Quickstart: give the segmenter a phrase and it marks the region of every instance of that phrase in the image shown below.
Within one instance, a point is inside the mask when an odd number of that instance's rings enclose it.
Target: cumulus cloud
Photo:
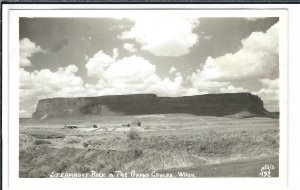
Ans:
[[[144,59],[145,58],[134,56],[130,56],[132,57],[126,57],[120,60],[118,60],[113,64],[109,67],[107,69],[105,72],[104,77],[107,81],[112,82],[112,86],[116,83],[131,83],[136,84],[143,82],[144,78],[147,79],[151,78],[156,69],[155,65],[152,65],[149,61]]]
[[[178,70],[174,67],[171,67],[169,71],[169,73],[173,73],[177,71]]]
[[[197,89],[197,91],[190,91],[196,93],[190,95],[200,94],[217,93],[234,93],[249,92],[249,90],[242,87],[237,87],[233,85],[229,82],[223,81],[224,82],[218,81],[211,81],[206,79],[198,75],[200,74],[196,72],[197,73],[194,73],[188,78],[191,82],[194,89]]]
[[[277,79],[261,79],[260,82],[262,83],[263,87],[266,87],[270,89],[279,89],[279,78],[275,78]]]
[[[76,73],[78,71],[78,67],[74,65],[70,65],[65,68],[61,67],[55,72],[53,72],[48,69],[43,69],[38,71],[36,70],[32,72],[25,71],[22,67],[20,70],[20,100],[21,102],[31,99],[29,100],[35,99],[36,103],[38,99],[53,97],[72,97],[76,96],[87,95],[84,88],[84,83],[81,77],[77,76]]]
[[[232,85],[229,85],[229,86],[221,88],[220,87],[220,92],[223,93],[239,93],[244,92],[248,92],[250,91],[241,87],[236,87]]]
[[[278,60],[278,24],[275,24],[265,32],[254,32],[250,34],[250,36],[241,41],[242,47],[235,53],[230,53],[216,58],[208,57],[202,67],[188,77],[194,88],[211,93],[241,92],[249,91],[241,87],[236,87],[231,84],[234,80],[235,82],[251,80],[261,80],[262,85],[266,85],[265,86],[258,95],[262,96],[270,91],[270,86],[266,86],[267,83],[272,83],[266,78],[271,78],[278,77],[278,69],[279,65]]]
[[[98,78],[99,80],[97,84],[86,84],[85,88],[86,87],[89,92],[94,92],[98,95],[123,94],[150,93],[154,93],[163,96],[176,96],[180,95],[183,89],[182,84],[183,78],[178,74],[174,79],[166,78],[160,78],[156,73],[156,66],[147,60],[142,57],[136,56],[125,57],[121,59],[114,59],[108,55],[105,54],[100,50],[94,57],[90,59],[86,66],[87,70],[90,75]],[[95,91],[92,89],[96,89]]]
[[[226,87],[231,83],[229,82],[211,81],[206,78],[202,76],[202,74],[201,70],[198,69],[197,71],[192,73],[187,79],[191,82],[193,87],[197,89],[200,89],[200,91],[206,91],[212,93],[218,93],[220,88]]]
[[[103,73],[114,61],[113,57],[110,56],[106,54],[102,51],[98,51],[92,58],[90,58],[85,66],[87,70],[87,75],[93,77],[99,77],[101,78]]]
[[[206,91],[200,91],[199,89],[195,88],[191,87],[193,88],[187,88],[182,95],[185,96],[189,96],[198,95],[207,94],[210,92]]]
[[[279,80],[278,78],[276,79],[272,79],[274,80],[268,79],[261,79],[260,81],[262,84],[262,88],[258,91],[253,93],[261,97],[264,101],[278,101],[279,99]]]
[[[265,17],[243,17],[247,20],[252,21],[256,21],[257,20],[267,18]]]
[[[255,17],[245,17],[246,20],[253,21],[255,21],[259,18]]]
[[[20,113],[23,117],[28,116],[35,111],[35,107],[22,104],[29,101],[35,104],[41,99],[56,97],[94,96],[105,95],[131,94],[152,93],[162,96],[180,96],[184,94],[192,94],[191,90],[183,88],[182,84],[183,80],[182,76],[179,74],[172,79],[167,77],[163,78],[159,77],[156,73],[156,66],[151,63],[147,60],[141,57],[135,56],[126,57],[114,60],[111,56],[105,54],[100,50],[94,57],[89,60],[87,69],[91,76],[98,78],[98,82],[94,84],[85,83],[82,78],[77,75],[78,67],[74,65],[70,65],[66,67],[60,67],[57,71],[53,72],[48,69],[36,70],[32,72],[27,71],[23,68],[20,68],[20,95],[21,109]],[[111,61],[108,64],[107,60]]]
[[[89,56],[85,54],[84,56],[84,60],[87,61],[89,60]]]
[[[118,48],[114,48],[113,51],[113,59],[117,59],[119,56],[119,52]]]
[[[19,41],[19,49],[20,63],[20,67],[28,67],[32,66],[30,59],[33,55],[39,52],[45,52],[41,47],[37,45],[29,39],[28,38],[24,38]]]
[[[61,67],[57,69],[57,71],[53,72],[48,69],[36,70],[32,72],[27,71],[23,68],[20,68],[20,86],[19,90],[20,94],[20,117],[29,117],[35,111],[38,100],[46,98],[61,97],[68,97],[87,96],[92,95],[86,90],[83,79],[75,74],[78,72],[78,67],[74,65],[70,65],[66,67]],[[31,103],[31,107],[29,103]]]
[[[190,52],[190,48],[194,46],[198,41],[198,35],[192,32],[193,30],[199,23],[198,19],[192,18],[186,18],[174,16],[161,16],[157,18],[153,15],[149,16],[141,16],[133,19],[135,24],[131,29],[122,33],[119,37],[122,39],[133,39],[140,43],[143,50],[148,51],[153,54],[157,56],[174,56],[176,57],[188,54]]]
[[[133,53],[137,51],[137,50],[134,46],[134,44],[129,43],[125,43],[123,46],[123,48],[130,52],[131,53]]]
[[[267,110],[272,111],[279,111],[279,78],[275,78],[277,79],[261,79],[260,81],[262,85],[262,88],[259,90],[255,92],[252,93],[256,95],[257,95],[264,101],[264,105]]]
[[[199,79],[201,80],[197,79],[197,81],[193,82],[193,86],[202,91],[206,91],[210,93],[219,93],[221,88],[224,88],[230,84],[229,82],[220,82],[210,81]]]
[[[180,76],[183,75],[179,72],[176,72],[175,74],[176,76]]]
[[[208,57],[205,63],[201,72],[201,76],[209,80],[218,81],[235,81],[251,79],[256,78],[268,78],[279,75],[278,74],[278,24],[275,24],[264,33],[262,32],[254,32],[247,38],[242,41],[242,48],[235,53],[229,53],[225,55],[216,58]]]
[[[199,35],[199,39],[202,41],[207,41],[211,40],[212,36],[207,34],[204,32],[200,32]]]

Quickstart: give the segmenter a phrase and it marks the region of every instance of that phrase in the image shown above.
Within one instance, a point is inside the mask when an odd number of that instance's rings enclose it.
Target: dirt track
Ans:
[[[177,175],[178,177],[178,172],[183,172],[191,174],[194,174],[195,177],[225,177],[223,176],[230,177],[262,177],[258,174],[261,172],[261,168],[266,164],[272,165],[276,168],[272,170],[270,176],[273,177],[278,177],[279,175],[279,169],[278,164],[279,162],[278,157],[268,157],[266,158],[252,159],[227,162],[216,164],[204,165],[200,167],[194,168],[189,168],[173,169],[165,171],[159,171],[162,173],[170,173],[176,176]]]

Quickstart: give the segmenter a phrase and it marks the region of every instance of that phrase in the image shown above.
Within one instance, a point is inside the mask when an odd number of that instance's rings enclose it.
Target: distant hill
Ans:
[[[178,113],[184,113],[207,116],[220,116],[237,114],[241,112],[247,112],[254,116],[271,116],[272,114],[265,109],[263,105],[263,101],[257,96],[249,93],[226,93],[222,94],[211,94],[190,96],[178,97],[159,97],[154,94],[143,94],[121,95],[116,95],[93,97],[60,98],[55,98],[43,99],[38,102],[37,108],[35,113],[33,113],[33,118],[42,119],[56,117],[73,117],[85,115],[97,115],[101,116],[108,115],[134,115],[155,114]]]

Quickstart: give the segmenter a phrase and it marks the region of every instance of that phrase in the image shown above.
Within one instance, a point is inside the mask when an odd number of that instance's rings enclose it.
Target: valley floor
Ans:
[[[181,177],[178,173],[191,174],[185,177],[260,177],[261,168],[267,164],[274,166],[270,176],[278,177],[279,133],[279,119],[258,117],[250,118],[243,118],[235,116],[219,117],[207,117],[184,114],[166,114],[161,115],[86,117],[73,119],[69,118],[61,119],[48,118],[44,120],[37,121],[32,119],[26,119],[20,120],[20,177],[48,177],[53,173],[84,173],[92,171],[99,173],[116,175],[116,171],[150,174],[154,171],[163,174],[169,174],[176,177]],[[134,121],[141,121],[141,126],[126,127]],[[77,125],[77,129],[65,129],[63,125]],[[168,175],[161,175],[168,178]],[[97,128],[92,127],[97,124]]]

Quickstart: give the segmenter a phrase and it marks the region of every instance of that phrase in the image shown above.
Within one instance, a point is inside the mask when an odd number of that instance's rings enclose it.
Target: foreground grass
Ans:
[[[145,172],[155,170],[165,170],[177,168],[196,168],[203,167],[208,164],[213,164],[250,158],[277,156],[279,149],[279,129],[260,130],[238,130],[234,131],[208,130],[196,133],[192,135],[144,135],[136,130],[132,130],[122,135],[102,137],[104,136],[92,136],[87,138],[82,136],[68,136],[60,134],[43,135],[34,133],[20,136],[20,177],[48,177],[51,172],[72,172],[84,173],[92,170],[104,173],[112,173],[118,170],[127,171],[136,171]],[[53,145],[60,139],[65,146],[59,148]]]

